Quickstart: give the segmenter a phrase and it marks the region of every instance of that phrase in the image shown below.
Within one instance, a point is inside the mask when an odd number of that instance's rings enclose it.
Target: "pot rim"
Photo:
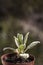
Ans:
[[[35,58],[32,54],[28,54],[31,55],[33,58],[33,60],[29,62],[20,63],[16,63],[17,64],[27,64],[33,62],[35,62]],[[7,54],[3,54],[1,57],[1,61],[5,62],[10,64],[10,63],[10,62],[6,62],[6,61],[2,59],[5,57],[9,54],[12,54],[10,53],[5,53]],[[15,63],[11,63],[12,64],[16,64]]]

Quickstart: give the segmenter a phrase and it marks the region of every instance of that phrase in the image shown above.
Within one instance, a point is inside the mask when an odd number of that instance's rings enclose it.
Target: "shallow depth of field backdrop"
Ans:
[[[2,54],[3,55],[5,53],[9,52],[11,51],[7,51],[3,52],[2,50],[4,47],[8,47],[9,46],[15,48],[15,46],[14,42],[15,44],[13,36],[17,34],[18,33],[23,33],[25,35],[29,30],[30,34],[29,37],[27,43],[28,41],[27,45],[33,41],[37,40],[41,42],[41,43],[30,50],[28,52],[34,55],[36,59],[35,60],[35,65],[43,65],[43,0],[0,0],[0,58]],[[1,58],[0,61],[0,65],[2,65],[1,62]]]

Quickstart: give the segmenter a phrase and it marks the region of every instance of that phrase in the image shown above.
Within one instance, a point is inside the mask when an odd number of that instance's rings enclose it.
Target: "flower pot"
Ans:
[[[8,57],[9,54],[5,54],[1,56],[1,61],[3,65],[34,65],[34,57],[31,55],[30,55],[32,59],[33,60],[29,62],[19,63],[15,63],[7,62],[4,60],[7,56]]]

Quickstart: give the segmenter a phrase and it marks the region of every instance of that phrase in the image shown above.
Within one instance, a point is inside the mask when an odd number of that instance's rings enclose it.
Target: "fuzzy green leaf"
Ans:
[[[24,51],[24,46],[25,45],[21,44],[18,49],[19,53],[23,53]]]
[[[17,35],[18,41],[19,39],[19,44],[22,44],[23,42],[23,35],[18,33]]]
[[[24,40],[24,45],[26,48],[26,44],[28,39],[29,32],[25,35]]]
[[[29,49],[30,49],[35,46],[39,43],[41,43],[39,41],[35,41],[33,42],[29,45],[27,47],[25,51],[25,52]]]
[[[19,47],[19,43],[18,38],[17,38],[14,36],[16,46]]]
[[[10,50],[15,51],[16,49],[9,47],[5,47],[3,50],[3,51],[8,50]]]

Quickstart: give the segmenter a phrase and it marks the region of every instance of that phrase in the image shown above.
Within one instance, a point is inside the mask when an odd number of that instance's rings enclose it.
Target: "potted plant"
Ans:
[[[35,61],[34,56],[33,56],[30,54],[25,52],[29,49],[30,49],[39,43],[41,43],[39,41],[35,41],[30,44],[31,45],[26,46],[27,41],[29,33],[29,31],[25,36],[23,40],[23,35],[18,33],[16,38],[14,35],[14,37],[15,43],[17,47],[16,49],[9,47],[4,48],[3,51],[8,50],[12,50],[14,52],[12,53],[5,54],[1,56],[1,60],[3,65],[34,65],[34,59]]]

